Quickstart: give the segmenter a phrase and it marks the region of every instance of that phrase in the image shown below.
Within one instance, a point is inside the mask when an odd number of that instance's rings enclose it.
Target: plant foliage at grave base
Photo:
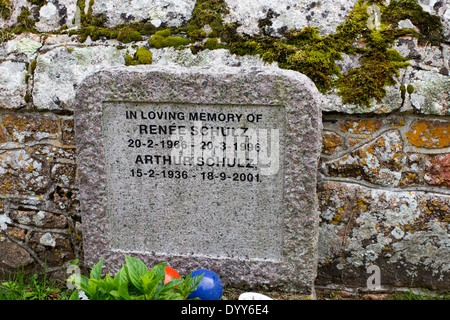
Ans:
[[[61,284],[56,281],[47,279],[46,273],[40,274],[35,273],[30,275],[29,273],[22,269],[10,274],[6,277],[4,273],[0,275],[0,300],[67,300],[70,294]]]
[[[79,290],[83,290],[90,300],[186,300],[189,294],[196,290],[204,275],[193,276],[190,274],[184,278],[178,279],[174,278],[169,282],[164,285],[166,263],[157,264],[150,271],[143,262],[135,258],[129,256],[125,256],[126,263],[118,273],[112,278],[108,273],[102,278],[101,273],[103,263],[103,259],[94,267],[90,273],[90,279],[80,274],[73,274],[67,279],[78,287],[73,293],[70,298],[72,300],[79,300]]]

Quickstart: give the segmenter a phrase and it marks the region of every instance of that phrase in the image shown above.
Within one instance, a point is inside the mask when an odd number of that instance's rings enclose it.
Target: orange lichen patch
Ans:
[[[322,135],[323,139],[322,152],[326,154],[333,154],[335,151],[335,149],[343,144],[343,142],[342,138],[338,135],[334,133],[330,132],[327,132]]]
[[[400,187],[414,186],[418,186],[419,184],[419,177],[416,173],[410,172],[402,172],[402,175],[400,183]]]
[[[330,223],[335,225],[339,224],[342,218],[343,217],[338,214],[335,214],[333,217],[332,221],[330,221]]]
[[[368,133],[372,134],[376,132],[380,129],[382,125],[382,121],[380,120],[373,120],[367,119],[369,120],[352,120],[344,121],[340,126],[340,130],[343,132],[347,132],[357,134],[361,134],[363,133],[368,134]]]
[[[431,149],[435,149],[444,148],[450,146],[450,122],[436,121],[417,121],[412,125],[410,130],[405,133],[408,142],[413,145],[417,147],[422,147]]]
[[[30,140],[34,138],[40,139],[42,137],[50,137],[50,135],[55,136],[57,135],[59,127],[57,121],[49,118],[42,118],[31,116],[24,116],[8,115],[4,117],[1,125],[4,129],[7,134],[11,137],[12,141],[25,142]],[[0,134],[0,143],[1,141],[1,132]],[[24,141],[18,141],[22,139]]]
[[[2,128],[0,126],[0,143],[4,143],[8,141],[7,140],[4,132]]]
[[[24,229],[17,227],[8,227],[7,231],[8,231],[9,234],[15,238],[22,240],[25,240],[25,237],[26,233]]]
[[[357,205],[354,209],[354,211],[355,211],[359,209],[363,211],[366,211],[367,209],[367,205],[365,204],[367,204],[365,199],[359,198],[357,201]]]
[[[425,198],[420,200],[419,209],[421,213],[418,217],[411,222],[406,224],[402,226],[402,229],[410,231],[412,233],[422,230],[430,230],[431,226],[430,221],[437,221],[440,223],[448,223],[450,220],[450,204],[448,200],[444,198]]]
[[[344,177],[360,179],[376,184],[385,185],[397,185],[400,181],[399,174],[403,169],[402,160],[404,157],[400,133],[396,131],[391,131],[366,145],[362,146],[355,150],[349,155],[344,156],[341,158],[325,164],[328,174],[333,177]]]

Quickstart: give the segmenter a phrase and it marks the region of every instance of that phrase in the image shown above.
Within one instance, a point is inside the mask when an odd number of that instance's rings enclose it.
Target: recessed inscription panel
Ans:
[[[103,136],[106,158],[108,213],[112,249],[162,253],[177,255],[198,255],[214,257],[281,260],[283,246],[284,178],[283,165],[284,153],[285,109],[279,106],[251,106],[168,104],[159,103],[103,103]]]

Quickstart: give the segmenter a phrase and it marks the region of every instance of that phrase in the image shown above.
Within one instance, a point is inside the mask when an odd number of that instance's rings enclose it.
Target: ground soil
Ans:
[[[320,290],[316,289],[316,299],[319,300],[392,300],[399,296],[394,293],[375,293],[371,292],[355,293],[351,293],[343,291],[333,290]],[[253,290],[251,291],[263,294],[275,300],[305,300],[308,298],[303,295],[293,293],[289,293],[277,291],[263,291]],[[225,288],[223,294],[226,299],[231,300],[238,300],[240,294],[241,294],[247,291],[239,289],[233,288]]]

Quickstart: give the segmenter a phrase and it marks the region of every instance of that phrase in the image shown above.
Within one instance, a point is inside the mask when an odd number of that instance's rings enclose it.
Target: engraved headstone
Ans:
[[[123,254],[129,254],[143,260],[149,267],[160,262],[167,262],[183,275],[201,268],[210,269],[220,275],[225,284],[264,285],[311,294],[316,273],[318,225],[318,206],[316,194],[316,173],[321,145],[321,118],[319,93],[311,81],[302,74],[277,69],[237,68],[210,69],[157,67],[109,68],[87,77],[78,90],[74,114],[78,157],[78,176],[83,227],[85,261],[90,267],[104,257],[106,268],[116,272],[123,262]]]

